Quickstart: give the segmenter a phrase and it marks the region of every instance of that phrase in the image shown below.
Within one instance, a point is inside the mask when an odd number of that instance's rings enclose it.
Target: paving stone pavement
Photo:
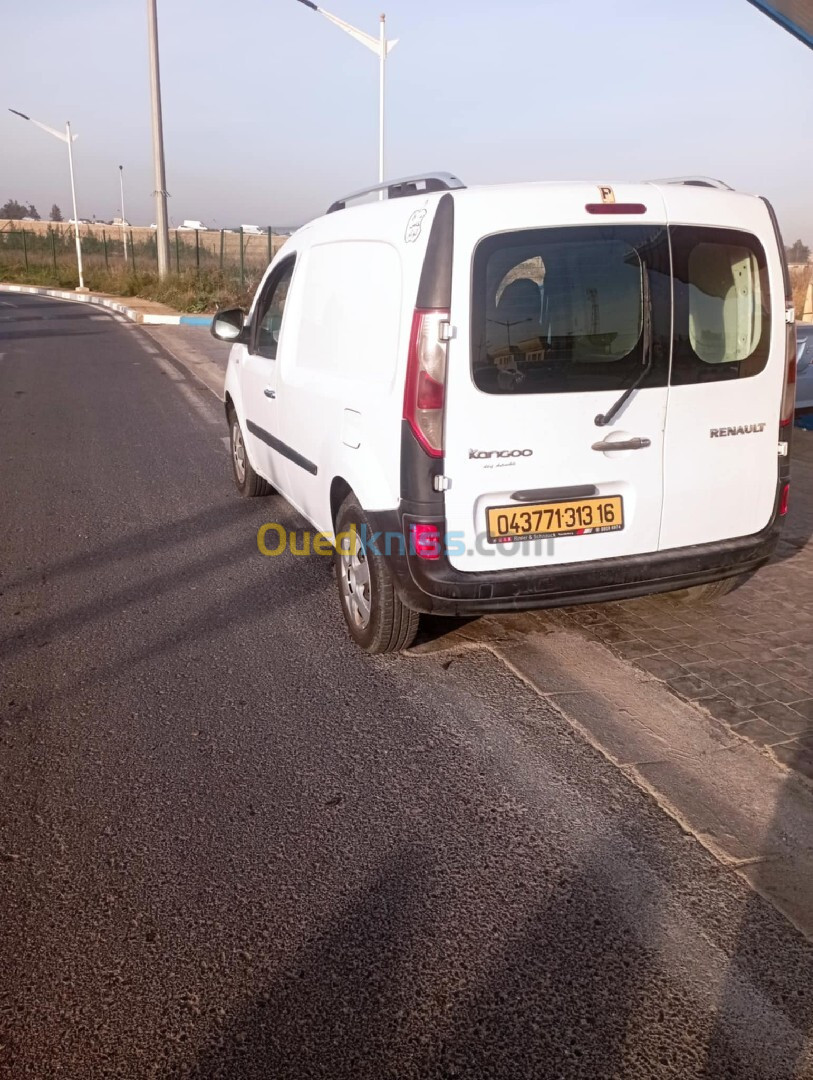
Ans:
[[[756,744],[782,763],[813,782],[813,432],[794,429],[790,510],[774,559],[733,593],[708,605],[687,608],[664,596],[539,612],[534,618],[541,623],[575,626],[668,685],[675,694],[708,710],[740,737]]]

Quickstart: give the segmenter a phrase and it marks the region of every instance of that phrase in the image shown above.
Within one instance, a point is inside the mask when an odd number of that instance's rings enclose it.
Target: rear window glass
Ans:
[[[665,227],[589,226],[517,232],[490,237],[480,243],[475,253],[472,339],[474,380],[479,389],[491,393],[555,393],[623,388],[638,375],[644,362],[644,321],[650,319],[654,364],[645,386],[666,384],[669,335],[669,252]],[[644,275],[649,283],[650,306],[644,311]]]
[[[770,297],[764,249],[754,237],[738,231],[678,226],[671,229],[674,267],[675,339],[671,382],[681,384],[747,377],[756,374],[764,368],[768,356],[770,335]]]

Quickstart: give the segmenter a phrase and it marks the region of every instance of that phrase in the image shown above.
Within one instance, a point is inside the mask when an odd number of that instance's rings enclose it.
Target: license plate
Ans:
[[[504,543],[548,537],[578,536],[622,530],[624,526],[623,501],[622,496],[607,496],[594,498],[527,505],[516,505],[487,508],[487,536],[490,543]]]

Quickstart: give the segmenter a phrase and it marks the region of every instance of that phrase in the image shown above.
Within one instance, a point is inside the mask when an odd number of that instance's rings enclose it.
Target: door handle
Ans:
[[[627,440],[621,440],[617,441],[609,440],[603,440],[592,444],[592,449],[596,451],[605,452],[632,450],[637,450],[647,448],[651,446],[651,440],[648,438],[634,437]]]
[[[266,388],[264,391],[264,395],[269,398],[274,399],[276,398],[276,391],[270,388]]]

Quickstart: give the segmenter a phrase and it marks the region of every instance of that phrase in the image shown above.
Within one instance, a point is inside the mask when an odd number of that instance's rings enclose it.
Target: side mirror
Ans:
[[[213,337],[226,342],[233,343],[242,340],[245,328],[245,314],[241,308],[233,308],[216,312],[212,320],[210,331]]]

